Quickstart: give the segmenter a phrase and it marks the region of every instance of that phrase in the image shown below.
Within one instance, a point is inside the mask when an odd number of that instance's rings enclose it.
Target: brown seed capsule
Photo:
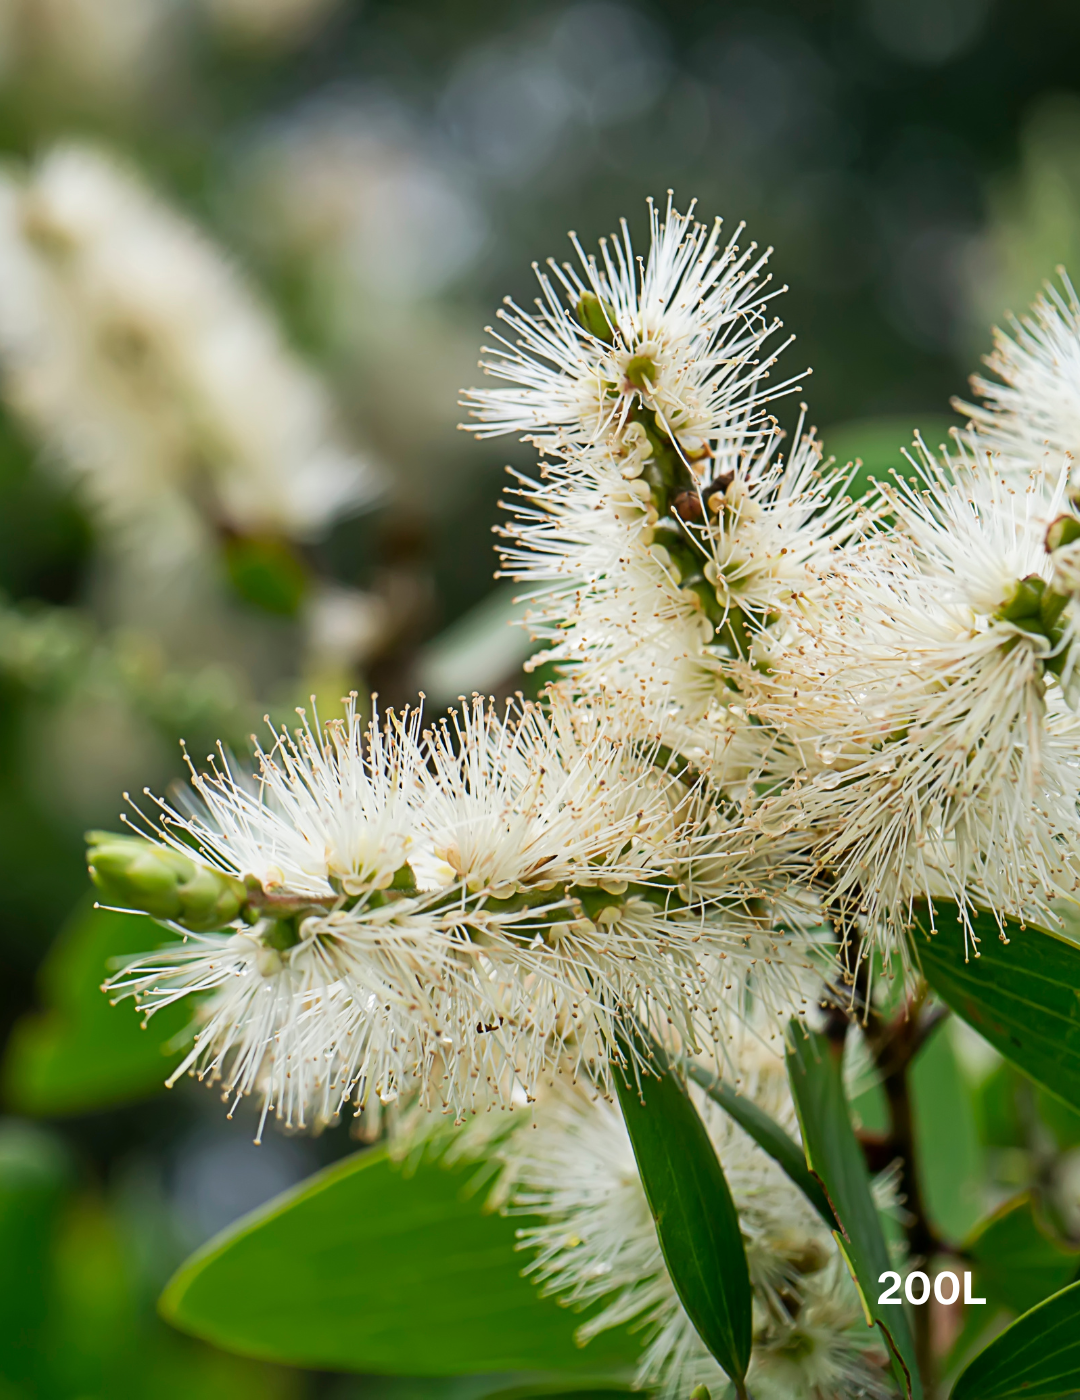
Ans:
[[[723,472],[703,490],[702,494],[706,501],[714,494],[725,494],[732,484],[735,476],[734,471],[729,469]]]
[[[675,495],[671,504],[671,513],[684,521],[697,522],[705,518],[700,496],[693,490],[682,490]]]

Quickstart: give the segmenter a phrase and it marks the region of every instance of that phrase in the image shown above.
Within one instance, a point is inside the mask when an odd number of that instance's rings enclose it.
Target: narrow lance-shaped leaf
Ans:
[[[801,1128],[808,1166],[824,1187],[840,1225],[834,1236],[857,1286],[868,1324],[878,1324],[892,1352],[896,1377],[911,1400],[921,1400],[922,1390],[911,1334],[902,1307],[877,1304],[880,1276],[890,1268],[888,1249],[871,1192],[869,1174],[849,1118],[839,1067],[824,1036],[811,1033],[798,1022],[790,1023],[787,1058],[789,1076]]]
[[[837,1228],[837,1222],[825,1191],[809,1169],[802,1148],[774,1119],[749,1098],[738,1093],[720,1078],[702,1065],[690,1063],[687,1073],[708,1095],[717,1104],[725,1110],[784,1171],[792,1182],[801,1189],[831,1231]]]
[[[733,1382],[740,1397],[746,1396],[744,1380],[750,1358],[752,1297],[746,1256],[738,1216],[723,1170],[704,1126],[686,1090],[657,1046],[651,1051],[636,1026],[624,1026],[620,1046],[628,1065],[651,1061],[657,1073],[644,1069],[637,1078],[629,1067],[614,1074],[622,1111],[667,1267],[680,1300],[704,1343]]]
[[[1075,1283],[1041,1303],[1018,1319],[972,1360],[957,1380],[951,1393],[951,1400],[1062,1400],[1080,1390],[1080,1283]]]
[[[929,935],[930,920],[926,912],[920,917],[911,940],[926,981],[946,1003],[1006,1057],[1047,1090],[1073,1108],[1080,1108],[1080,947],[1039,929],[1007,925],[1008,944],[1000,940],[998,927],[990,914],[979,914],[972,920],[980,955],[966,958],[964,934],[955,919],[955,906],[935,902],[937,934]]]

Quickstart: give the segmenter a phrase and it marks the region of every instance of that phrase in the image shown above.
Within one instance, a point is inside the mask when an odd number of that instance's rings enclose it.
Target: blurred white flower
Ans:
[[[167,0],[9,0],[0,0],[0,81],[19,80],[46,87],[55,102],[91,98],[96,104],[108,106],[146,95],[161,78],[165,61],[176,48],[183,5]]]
[[[228,261],[193,225],[146,189],[137,177],[97,150],[72,145],[54,150],[24,175],[9,171],[0,181],[0,352],[5,396],[22,418],[81,478],[89,497],[109,523],[163,558],[183,555],[200,538],[203,520],[226,532],[305,539],[369,498],[375,488],[375,471],[342,437],[322,383],[287,349],[269,314]]]
[[[196,0],[200,6],[215,25],[231,38],[254,46],[287,47],[305,40],[332,12],[340,0]]]
[[[441,151],[427,149],[400,108],[359,95],[318,99],[273,124],[245,154],[236,175],[242,194],[236,217],[247,225],[258,246],[276,256],[317,255],[320,278],[344,285],[355,302],[390,302],[400,317],[404,306],[431,297],[469,266],[481,248],[485,221],[467,187]]]

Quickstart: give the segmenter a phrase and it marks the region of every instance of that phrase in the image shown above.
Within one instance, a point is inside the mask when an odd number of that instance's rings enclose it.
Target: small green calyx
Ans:
[[[603,301],[592,292],[584,292],[574,309],[576,318],[583,328],[596,338],[609,345],[614,344],[616,333],[616,319],[614,310],[607,302]]]
[[[1080,519],[1073,515],[1064,514],[1057,517],[1049,526],[1046,534],[1045,545],[1047,552],[1051,553],[1074,543],[1080,539]]]
[[[1067,631],[1059,624],[1069,597],[1056,591],[1037,575],[1030,575],[1018,582],[1012,595],[997,613],[998,620],[1010,622],[1027,633],[1044,637],[1056,651],[1044,661],[1045,670],[1059,676],[1063,674],[1070,648],[1063,645]]]
[[[87,861],[91,880],[106,901],[121,908],[139,910],[155,918],[174,922],[193,932],[209,932],[226,927],[240,916],[248,897],[243,882],[202,865],[178,851],[131,836],[95,831],[87,833]]]
[[[395,871],[389,890],[411,894],[415,893],[417,888],[414,871],[409,863],[407,861]]]
[[[259,937],[264,946],[271,948],[280,953],[288,950],[298,945],[300,938],[295,919],[272,920],[259,931]]]
[[[711,1400],[710,1393],[707,1387],[703,1384],[699,1384],[694,1387],[690,1393],[689,1400]]]
[[[649,355],[643,354],[634,355],[627,363],[624,372],[627,383],[639,391],[648,392],[654,387],[657,381],[657,367],[654,360]]]
[[[1028,625],[1033,622],[1040,622],[1044,599],[1047,587],[1045,581],[1039,575],[1029,575],[1018,581],[1011,596],[999,610],[998,617],[1002,620],[1016,623],[1028,630],[1034,630]]]

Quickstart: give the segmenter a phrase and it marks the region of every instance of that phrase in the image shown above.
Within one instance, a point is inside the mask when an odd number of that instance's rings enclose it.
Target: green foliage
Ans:
[[[158,1090],[179,1058],[178,1044],[184,1042],[191,1011],[179,1006],[161,1009],[143,1030],[133,1007],[113,1009],[99,987],[113,960],[146,951],[161,931],[143,917],[95,909],[87,899],[79,907],[51,947],[38,977],[43,1010],[25,1013],[13,1029],[1,1070],[6,1103],[19,1111],[37,1115],[77,1113],[138,1099]]]
[[[0,1124],[0,1373],[14,1381],[32,1380],[47,1340],[47,1317],[50,1265],[60,1206],[69,1179],[70,1167],[66,1152],[54,1138],[34,1126],[7,1121]]]
[[[617,1071],[614,1077],[622,1111],[667,1267],[678,1296],[700,1336],[742,1396],[751,1348],[751,1287],[739,1220],[721,1165],[704,1126],[683,1085],[657,1047],[646,1047],[635,1029],[631,1029],[639,1055],[651,1055],[658,1074]],[[630,1063],[630,1044],[624,1039],[623,1049]]]
[[[160,1303],[162,1314],[179,1328],[244,1354],[322,1368],[438,1376],[494,1371],[578,1372],[583,1386],[591,1375],[619,1374],[634,1363],[640,1344],[624,1332],[603,1333],[582,1353],[573,1335],[581,1319],[544,1296],[519,1272],[528,1261],[515,1251],[516,1230],[524,1222],[486,1211],[468,1170],[423,1163],[413,1176],[406,1176],[381,1153],[367,1152],[348,1158],[238,1222],[186,1262],[167,1286]]]
[[[937,1029],[917,1055],[911,1067],[910,1078],[921,1187],[929,1216],[943,1237],[956,1242],[968,1234],[985,1211],[984,1195],[985,1167],[971,1091],[964,1078],[951,1043],[947,1022]]]
[[[829,1228],[834,1229],[837,1223],[828,1199],[820,1183],[808,1169],[802,1148],[763,1110],[747,1096],[740,1094],[703,1066],[691,1063],[688,1075],[704,1089],[711,1099],[725,1110],[784,1171],[806,1196]]]
[[[35,595],[60,602],[69,595],[88,554],[91,541],[90,526],[71,495],[35,463],[36,450],[19,433],[6,409],[0,409],[0,589],[14,596]]]
[[[951,1400],[1061,1400],[1080,1388],[1080,1282],[1055,1294],[1019,1318],[973,1360],[959,1377],[951,1393]]]
[[[912,470],[904,455],[904,449],[910,451],[917,430],[931,449],[948,440],[948,433],[957,420],[935,413],[895,417],[885,416],[844,422],[827,431],[823,438],[827,456],[835,456],[838,465],[857,464],[857,470],[849,492],[856,500],[870,489],[874,481],[890,482],[893,470],[909,476]]]
[[[224,555],[228,577],[239,596],[249,603],[273,614],[285,617],[295,617],[308,591],[310,582],[306,566],[285,540],[271,536],[232,536],[224,542]]]
[[[1038,929],[1009,925],[1009,943],[1001,942],[993,917],[982,913],[972,921],[979,940],[979,956],[965,961],[964,937],[951,916],[939,908],[936,935],[928,935],[929,920],[924,917],[911,940],[925,978],[938,996],[1003,1054],[1045,1089],[1071,1107],[1080,1109],[1080,947]]]
[[[842,1228],[833,1234],[856,1283],[868,1323],[877,1322],[892,1352],[897,1379],[912,1400],[920,1400],[923,1392],[915,1361],[914,1346],[903,1308],[878,1305],[879,1278],[891,1265],[880,1219],[871,1195],[869,1174],[849,1118],[838,1062],[826,1037],[809,1032],[798,1022],[790,1023],[787,1058],[789,1076],[801,1128],[807,1163],[826,1191]]]
[[[6,1400],[104,1400],[192,1400],[297,1400],[297,1385],[290,1375],[215,1352],[170,1332],[153,1316],[147,1283],[135,1261],[146,1252],[144,1239],[136,1251],[130,1224],[100,1195],[75,1189],[75,1164],[55,1133],[37,1126],[6,1119],[0,1122],[0,1395]],[[141,1233],[154,1226],[143,1216]]]
[[[1030,1194],[1025,1192],[1004,1204],[982,1224],[967,1245],[967,1252],[977,1267],[979,1283],[989,1297],[1016,1312],[1025,1312],[1075,1279],[1080,1261],[1080,1248],[1070,1248],[1054,1239],[1046,1223],[1041,1219]]]

